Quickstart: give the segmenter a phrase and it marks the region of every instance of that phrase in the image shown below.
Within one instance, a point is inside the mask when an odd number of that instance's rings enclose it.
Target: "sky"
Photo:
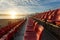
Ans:
[[[47,11],[51,9],[51,10],[60,8],[60,0],[0,0],[0,14],[4,14],[11,10],[14,10],[21,14],[29,13],[28,14],[34,13]]]
[[[60,0],[0,0],[0,13],[4,13],[8,10],[12,10],[16,9],[16,11],[23,13],[30,13],[41,12],[46,11],[50,9],[53,10],[51,9],[55,9],[60,8]]]

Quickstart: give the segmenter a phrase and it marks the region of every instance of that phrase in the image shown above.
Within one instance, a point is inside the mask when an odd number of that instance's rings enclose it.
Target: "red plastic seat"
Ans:
[[[37,40],[37,37],[35,32],[26,32],[24,36],[24,40]]]
[[[7,26],[5,27],[0,29],[0,37],[1,37],[9,31],[7,27],[9,26]]]
[[[26,30],[24,36],[24,40],[38,40],[41,36],[43,30],[43,26],[37,24],[39,23],[37,22],[36,21],[34,26],[29,26],[29,28],[26,28]]]
[[[11,40],[12,37],[14,33],[13,32],[9,34],[8,35],[5,40]]]
[[[29,25],[33,25],[34,21],[35,22],[31,17],[29,20],[28,18],[28,23]]]
[[[51,12],[49,16],[48,14],[47,21],[47,22],[51,22],[52,24],[55,12],[55,10],[54,10],[52,11]]]
[[[56,25],[59,25],[60,27],[60,9],[57,9],[56,15],[55,16],[55,20],[54,18]]]
[[[30,25],[26,27],[26,31],[34,31],[36,26],[38,22],[34,22],[32,27],[32,25]]]

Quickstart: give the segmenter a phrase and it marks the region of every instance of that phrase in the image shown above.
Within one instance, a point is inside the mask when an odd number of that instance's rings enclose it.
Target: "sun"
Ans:
[[[9,13],[12,19],[15,19],[16,17],[17,12],[13,10],[12,9]]]

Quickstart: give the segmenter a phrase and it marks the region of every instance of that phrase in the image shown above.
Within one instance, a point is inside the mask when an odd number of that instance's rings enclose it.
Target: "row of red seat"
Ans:
[[[9,25],[0,29],[0,38],[1,38],[5,39],[3,38],[5,34],[5,37],[7,34],[7,36],[11,34],[12,33],[12,34],[16,32],[18,29],[18,28],[25,20],[24,21],[23,19],[15,23]],[[16,26],[17,24],[17,28]],[[19,25],[18,26],[18,24],[19,24]],[[12,36],[13,35],[11,35],[11,36]],[[9,38],[9,37],[8,36],[8,38]]]
[[[43,26],[38,24],[39,23],[34,20],[30,18],[28,20],[28,24],[26,28],[26,30],[24,34],[24,40],[41,40],[41,36],[44,29],[44,27]]]
[[[40,13],[35,15],[34,17],[39,19],[40,20],[44,20],[44,21],[52,23],[56,25],[60,25],[60,9],[55,9],[57,10],[51,10],[47,12]]]

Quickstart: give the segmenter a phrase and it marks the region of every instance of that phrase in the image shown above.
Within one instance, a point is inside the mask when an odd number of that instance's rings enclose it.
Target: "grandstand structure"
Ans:
[[[23,35],[23,40],[60,40],[60,9],[52,10],[46,12],[38,13],[37,14],[24,19],[21,19],[18,21],[13,23],[10,23],[7,26],[0,28],[0,40],[15,40],[13,39],[14,35],[21,29],[22,29],[22,26],[25,24],[26,21],[27,21],[26,26],[24,26],[23,28],[25,27],[24,33],[23,33],[24,35]],[[21,34],[19,34],[22,37]],[[22,32],[23,32],[23,31]],[[18,36],[18,35],[17,36]],[[21,40],[21,39],[20,40]]]

